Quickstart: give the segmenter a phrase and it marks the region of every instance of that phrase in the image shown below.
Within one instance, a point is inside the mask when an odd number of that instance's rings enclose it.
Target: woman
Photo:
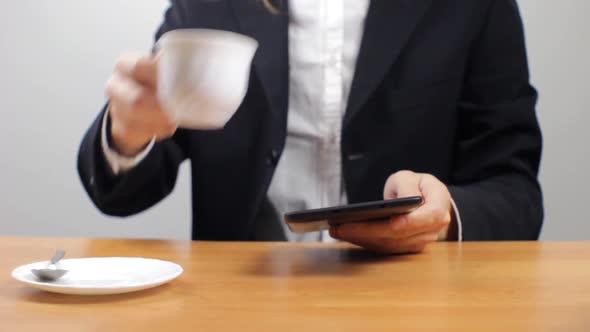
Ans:
[[[156,100],[156,59],[152,56],[138,57],[122,56],[106,88],[109,102],[86,134],[79,152],[79,171],[83,183],[94,203],[105,213],[124,216],[143,211],[162,199],[173,189],[179,164],[188,158],[192,165],[193,205],[193,238],[212,240],[342,240],[384,253],[420,252],[429,243],[439,240],[478,240],[537,239],[540,231],[543,213],[541,192],[537,178],[541,149],[541,136],[535,113],[536,92],[530,85],[521,20],[514,0],[413,0],[296,0],[274,4],[278,13],[272,14],[255,1],[172,1],[156,39],[169,30],[187,28],[207,28],[233,31],[255,37],[261,45],[254,59],[248,93],[241,107],[222,131],[178,129]],[[333,227],[329,232],[296,237],[283,227],[276,215],[294,210],[422,194],[426,203],[412,213],[382,221]]]

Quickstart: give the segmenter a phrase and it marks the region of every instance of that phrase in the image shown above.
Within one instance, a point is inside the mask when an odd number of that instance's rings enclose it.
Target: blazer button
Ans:
[[[350,161],[355,161],[360,160],[365,158],[365,155],[361,153],[358,153],[354,154],[348,154],[346,157],[347,160]]]

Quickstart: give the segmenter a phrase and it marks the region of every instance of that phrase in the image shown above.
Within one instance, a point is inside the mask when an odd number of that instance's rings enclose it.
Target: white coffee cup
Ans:
[[[258,47],[257,41],[249,37],[232,32],[202,29],[184,29],[171,31],[164,34],[156,44],[156,48],[159,54],[158,73],[158,98],[164,109],[169,112],[181,127],[195,129],[222,129],[239,107],[243,100],[247,91],[252,60]]]

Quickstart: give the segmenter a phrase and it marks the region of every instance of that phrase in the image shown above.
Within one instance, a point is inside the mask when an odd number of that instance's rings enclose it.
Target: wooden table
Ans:
[[[1,257],[0,264],[0,331],[7,331],[259,331],[448,331],[590,331],[590,242],[436,243],[419,255],[381,257],[344,244],[226,243],[143,240],[113,240],[42,238],[0,238]],[[11,279],[10,270],[21,264],[46,259],[56,247],[66,248],[69,257],[110,256],[145,256],[175,261],[185,267],[185,273],[172,283],[151,290],[124,295],[86,297],[51,294],[26,287]]]

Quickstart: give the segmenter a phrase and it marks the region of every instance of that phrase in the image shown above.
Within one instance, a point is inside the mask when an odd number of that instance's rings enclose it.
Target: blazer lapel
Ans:
[[[262,1],[252,0],[232,0],[231,3],[237,20],[242,33],[256,39],[259,43],[259,48],[253,60],[253,67],[262,84],[270,105],[271,110],[286,113],[288,105],[288,26],[289,21],[286,1],[278,1],[281,14],[272,14],[263,6]]]
[[[345,128],[354,116],[361,108],[369,96],[377,87],[392,64],[396,61],[417,25],[430,6],[433,0],[372,0],[366,20],[364,33],[360,48],[356,67],[343,124]]]

